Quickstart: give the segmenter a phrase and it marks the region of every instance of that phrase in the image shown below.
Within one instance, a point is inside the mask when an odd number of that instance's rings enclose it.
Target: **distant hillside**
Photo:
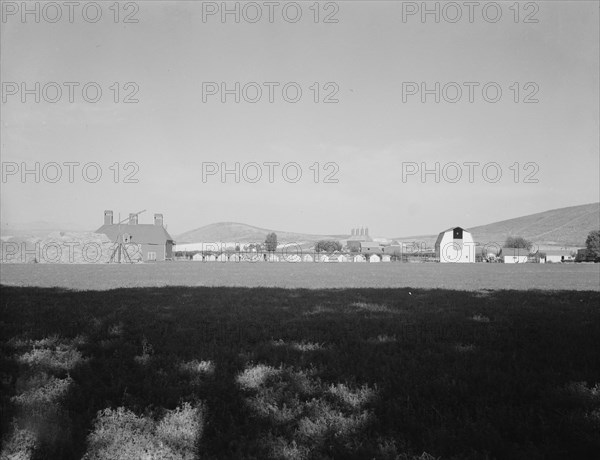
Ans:
[[[539,246],[550,246],[583,247],[588,234],[591,230],[600,229],[600,203],[593,203],[584,205],[556,209],[502,221],[480,226],[467,228],[473,235],[475,241],[484,243],[491,242],[503,243],[508,236],[521,236],[534,242]],[[422,235],[408,238],[420,241],[425,241],[432,245],[438,235]],[[403,240],[407,238],[399,238]]]
[[[81,225],[69,223],[63,224],[54,222],[38,221],[25,223],[18,223],[14,224],[2,222],[0,229],[0,234],[3,238],[12,237],[42,237],[54,232],[85,231],[84,227]]]
[[[347,237],[347,235],[319,235],[296,233],[265,229],[241,223],[227,222],[221,222],[204,226],[194,230],[175,236],[176,243],[216,242],[222,242],[257,243],[264,242],[266,235],[271,232],[276,232],[279,242],[314,242],[323,239],[342,239]]]

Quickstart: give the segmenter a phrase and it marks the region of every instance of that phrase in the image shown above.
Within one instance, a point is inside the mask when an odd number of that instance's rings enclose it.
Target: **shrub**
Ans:
[[[3,445],[2,451],[0,454],[0,460],[27,460],[32,457],[36,443],[36,437],[34,433],[27,429],[22,429],[18,427],[16,423],[15,424],[12,434]]]
[[[240,386],[245,389],[258,389],[260,386],[265,384],[268,378],[278,374],[281,371],[269,366],[260,364],[249,368],[248,368],[238,375],[237,381]]]
[[[182,407],[168,412],[160,422],[156,422],[149,417],[139,416],[122,407],[113,410],[109,408],[99,412],[96,421],[94,431],[88,436],[88,450],[83,460],[136,460],[140,459],[165,460],[192,460],[195,456],[196,445],[202,434],[203,428],[203,411],[201,407],[193,408],[189,403],[185,403]]]

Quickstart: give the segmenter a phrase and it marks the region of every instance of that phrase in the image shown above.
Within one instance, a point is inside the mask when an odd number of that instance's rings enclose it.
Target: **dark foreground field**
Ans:
[[[303,290],[193,287],[139,288],[104,291],[5,287],[1,287],[0,334],[2,460],[17,452],[35,459],[187,459],[284,458],[288,459],[501,458],[597,458],[600,441],[600,293],[588,291],[479,291],[390,289]]]

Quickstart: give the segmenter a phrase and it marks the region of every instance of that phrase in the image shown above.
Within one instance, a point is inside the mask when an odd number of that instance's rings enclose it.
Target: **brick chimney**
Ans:
[[[154,214],[154,223],[156,226],[160,226],[163,227],[163,214]]]
[[[104,225],[112,225],[113,223],[113,211],[111,210],[105,210],[104,213]]]
[[[129,216],[129,220],[128,224],[131,225],[137,225],[138,223],[138,218],[137,214],[134,213],[130,213]]]

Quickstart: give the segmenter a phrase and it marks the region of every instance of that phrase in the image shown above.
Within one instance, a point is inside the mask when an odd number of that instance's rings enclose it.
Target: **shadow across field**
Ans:
[[[102,439],[105,420],[132,420],[173,440],[173,427],[162,428],[163,422],[194,417],[196,432],[182,433],[199,458],[418,458],[422,453],[445,458],[592,458],[600,448],[600,293],[584,291],[476,291],[393,289],[304,289],[179,287],[121,289],[105,291],[74,291],[52,288],[1,287],[1,401],[3,449],[20,442],[38,458],[111,458],[105,454],[92,456],[95,440]],[[56,433],[44,419],[46,412],[28,401],[35,392],[53,398]],[[58,387],[63,392],[54,397],[44,389]],[[101,419],[97,412],[108,410]]]

